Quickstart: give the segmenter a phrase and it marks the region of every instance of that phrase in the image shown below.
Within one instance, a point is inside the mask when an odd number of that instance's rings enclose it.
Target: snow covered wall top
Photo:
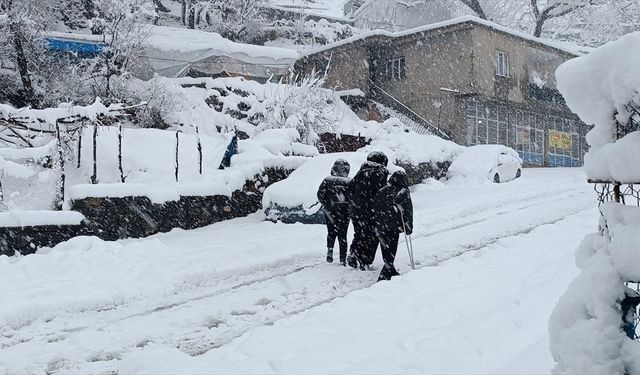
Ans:
[[[632,33],[594,50],[589,54],[566,62],[559,67],[556,73],[557,79],[557,86],[563,95],[569,107],[586,123],[595,126],[587,135],[587,141],[591,147],[585,158],[585,170],[589,178],[595,180],[630,182],[640,182],[640,135],[631,133],[615,144],[616,120],[622,124],[626,123],[631,115],[629,104],[640,107],[640,33]]]

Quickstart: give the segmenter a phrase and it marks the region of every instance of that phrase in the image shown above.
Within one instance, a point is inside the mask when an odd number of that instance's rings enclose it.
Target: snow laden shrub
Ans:
[[[265,22],[259,8],[260,2],[257,0],[204,0],[198,2],[193,5],[195,14],[193,14],[195,27],[216,32],[229,40],[249,43],[253,43],[260,39],[263,27]]]
[[[600,232],[586,236],[576,254],[576,263],[582,272],[571,284],[556,306],[549,321],[550,348],[556,363],[554,374],[582,374],[586,373],[640,375],[640,342],[630,339],[637,336],[636,328],[629,324],[637,312],[635,304],[640,301],[640,294],[625,285],[640,282],[640,208],[617,203],[605,203],[600,208],[601,215]],[[570,108],[586,123],[595,125],[586,138],[591,148],[585,157],[585,171],[588,179],[610,183],[637,184],[640,180],[640,133],[638,129],[640,74],[637,67],[640,62],[640,33],[631,34],[597,49],[587,55],[564,63],[556,72],[558,87]]]
[[[624,280],[640,280],[640,233],[637,229],[640,225],[640,212],[637,208],[609,202],[601,207],[601,232],[588,235],[582,242],[576,254],[576,264],[581,270],[580,276],[572,282],[554,310],[549,321],[550,348],[556,363],[553,373],[557,375],[572,374],[640,374],[640,342],[631,340],[621,328],[622,322],[621,302],[627,293],[632,293],[624,284]]]
[[[313,20],[311,19],[302,18],[294,20],[282,19],[275,21],[267,27],[269,39],[276,40],[281,44],[291,44],[309,46],[330,44],[353,36],[359,31],[352,26],[337,22],[331,22],[325,19]]]
[[[272,96],[264,101],[264,109],[265,121],[258,127],[262,129],[285,128],[295,128],[301,136],[301,142],[307,144],[314,144],[319,138],[318,134],[326,132],[335,132],[338,124],[336,103],[338,99],[334,91],[322,88],[324,79],[317,76],[308,76],[292,84],[280,84],[274,87],[275,91]]]
[[[135,112],[135,124],[140,127],[149,128],[166,129],[170,127],[170,120],[172,114],[185,107],[184,98],[184,94],[178,85],[169,79],[157,75],[149,81],[142,81],[133,79],[129,82],[128,91],[128,98],[131,102],[145,104],[138,107]]]

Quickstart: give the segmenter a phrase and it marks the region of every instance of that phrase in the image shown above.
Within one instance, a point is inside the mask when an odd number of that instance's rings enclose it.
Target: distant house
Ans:
[[[403,0],[367,0],[358,7],[352,14],[354,26],[361,29],[382,29],[390,31],[401,31],[416,27],[439,22],[453,18],[453,12],[447,0],[415,0],[411,1]]]
[[[215,33],[181,28],[154,26],[149,26],[140,34],[141,49],[134,54],[131,63],[131,69],[134,76],[143,79],[150,79],[155,74],[167,77],[181,77],[185,76],[198,77],[241,76],[255,80],[264,81],[272,77],[276,79],[288,75],[298,56],[297,52],[289,49],[252,45],[233,42]],[[111,42],[109,36],[66,33],[50,33],[45,36],[47,50],[56,53],[71,53],[80,57],[93,57],[103,52]]]
[[[433,132],[442,133],[459,144],[468,145],[498,143],[510,146],[517,150],[527,165],[546,166],[580,166],[586,147],[584,138],[587,128],[566,106],[555,85],[555,70],[562,63],[577,56],[579,52],[511,30],[481,19],[469,16],[395,33],[379,30],[329,45],[302,56],[296,63],[297,72],[327,71],[326,85],[341,90],[360,89],[368,100],[378,102],[404,114]]]

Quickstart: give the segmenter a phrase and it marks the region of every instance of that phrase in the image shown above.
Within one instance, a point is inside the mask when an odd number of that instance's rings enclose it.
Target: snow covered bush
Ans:
[[[640,374],[640,342],[629,339],[621,329],[622,319],[621,302],[627,293],[634,295],[624,284],[624,280],[640,280],[640,253],[638,245],[640,241],[640,234],[637,230],[640,225],[640,209],[613,203],[601,206],[602,220],[602,232],[589,235],[584,239],[576,254],[576,264],[582,270],[577,279],[572,282],[554,310],[549,322],[550,340],[550,348],[556,362],[555,374]]]
[[[333,91],[322,88],[323,78],[309,76],[291,85],[279,85],[273,96],[264,102],[266,119],[260,126],[265,129],[272,128],[295,128],[301,136],[302,142],[308,144],[314,144],[318,139],[318,134],[324,132],[334,132],[338,125],[335,110],[335,103],[338,99]]]
[[[573,281],[554,310],[549,322],[550,348],[556,363],[554,374],[576,374],[591,373],[640,375],[640,342],[631,339],[636,337],[637,309],[640,298],[638,292],[627,287],[625,283],[637,284],[640,280],[640,208],[617,203],[605,203],[600,208],[601,215],[600,232],[589,235],[583,241],[576,254],[576,264],[582,270],[577,279]],[[595,125],[587,135],[587,141],[591,147],[585,158],[585,170],[588,178],[613,184],[640,182],[640,132],[637,127],[640,104],[640,72],[637,68],[640,63],[640,33],[628,35],[597,49],[585,56],[566,62],[557,71],[558,86],[569,106],[586,123]]]
[[[247,42],[254,42],[260,38],[264,21],[263,17],[260,12],[259,4],[259,0],[201,0],[192,5],[194,8],[194,23],[200,28],[204,28],[218,33],[229,40]]]

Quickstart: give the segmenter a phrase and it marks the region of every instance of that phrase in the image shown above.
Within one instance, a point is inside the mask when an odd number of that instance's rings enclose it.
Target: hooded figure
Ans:
[[[318,200],[323,206],[327,231],[327,255],[326,259],[329,263],[333,262],[333,248],[337,237],[340,249],[340,262],[343,267],[346,263],[347,249],[347,233],[349,221],[349,206],[350,198],[348,186],[350,181],[349,177],[350,167],[349,163],[344,159],[337,159],[331,170],[331,175],[325,178],[321,184],[317,193]]]
[[[384,266],[377,281],[384,280],[388,280],[393,276],[399,275],[394,266],[394,261],[397,250],[399,237],[399,233],[403,232],[409,235],[412,233],[413,225],[413,208],[409,188],[409,181],[407,175],[402,171],[396,171],[390,178],[386,186],[381,189],[376,195],[374,204],[375,212],[374,218],[375,222],[375,230],[380,242],[382,255],[384,262]]]
[[[373,202],[377,192],[385,186],[389,172],[387,171],[386,167],[388,160],[386,156],[381,152],[372,152],[368,156],[366,161],[351,181],[349,185],[349,189],[351,197],[351,216],[354,228],[354,237],[351,244],[350,253],[347,263],[354,268],[360,267],[360,269],[364,269],[372,264],[374,259],[378,244],[378,240],[374,230],[373,209]]]

